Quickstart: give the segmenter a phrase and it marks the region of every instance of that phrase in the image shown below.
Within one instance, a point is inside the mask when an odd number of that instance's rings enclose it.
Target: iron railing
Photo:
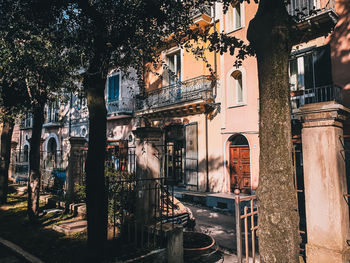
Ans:
[[[59,109],[51,109],[49,113],[47,115],[45,121],[47,123],[55,123],[60,122],[60,116]]]
[[[314,16],[322,12],[329,10],[334,10],[335,6],[335,0],[290,0],[290,4],[288,5],[287,6],[288,13],[292,16],[299,20],[307,19],[309,17]]]
[[[238,263],[243,263],[243,255],[245,255],[245,262],[260,262],[260,258],[257,254],[258,250],[258,239],[256,233],[258,226],[258,213],[256,201],[256,195],[254,195],[243,197],[236,195],[235,198],[235,213],[236,229],[236,233],[237,251]],[[248,261],[251,254],[252,261]]]
[[[187,102],[200,99],[207,101],[213,98],[213,93],[214,81],[210,80],[210,76],[200,76],[195,78],[184,81],[158,89],[148,92],[144,98],[139,97],[136,101],[136,106],[138,111],[161,107],[173,105],[179,103]]]
[[[132,113],[134,109],[134,99],[132,98],[123,98],[121,99],[115,100],[111,100],[107,101],[106,106],[107,104],[107,113],[110,115],[116,113]]]
[[[207,5],[202,5],[201,7],[195,8],[192,10],[191,9],[190,15],[191,17],[195,17],[199,15],[204,14],[210,17],[211,17],[211,6]]]
[[[166,245],[166,232],[174,228],[176,224],[184,224],[188,222],[189,218],[189,212],[180,210],[174,195],[174,186],[165,185],[165,178],[136,179],[134,175],[118,174],[120,177],[107,177],[107,182],[109,201],[109,232],[113,239],[121,241],[121,244],[126,246],[133,244],[134,254],[136,249],[150,249],[161,248]]]
[[[256,195],[245,196],[235,195],[235,212],[236,234],[237,255],[238,259],[238,263],[243,263],[243,257],[245,257],[245,262],[261,262],[259,252],[259,246],[258,237],[256,232],[258,229],[258,210],[257,199]],[[305,244],[306,240],[305,238],[306,232],[299,229],[299,234],[303,237],[302,242],[300,245],[300,252],[299,256],[302,256],[305,260]],[[299,189],[295,191],[299,194]]]
[[[342,96],[341,91],[342,91],[340,87],[335,85],[329,85],[327,86],[317,87],[309,89],[301,90],[291,91],[291,104],[292,110],[296,109],[305,104],[308,104],[321,102],[334,101],[340,103],[342,102]]]

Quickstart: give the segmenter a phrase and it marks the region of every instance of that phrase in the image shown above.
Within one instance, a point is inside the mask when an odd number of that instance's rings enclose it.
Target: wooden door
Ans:
[[[250,153],[249,146],[230,146],[230,156],[229,154],[230,161],[230,173],[231,189],[231,193],[237,188],[241,190],[241,192],[250,192],[251,187],[250,170]]]

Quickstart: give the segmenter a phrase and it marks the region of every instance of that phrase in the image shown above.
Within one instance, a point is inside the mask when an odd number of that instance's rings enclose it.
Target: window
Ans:
[[[293,91],[310,89],[325,86],[332,84],[331,65],[330,55],[330,51],[329,44],[312,50],[307,52],[296,55],[290,60],[289,66],[289,70],[291,90]]]
[[[230,75],[229,80],[227,93],[228,97],[227,101],[228,103],[228,107],[230,107],[244,104],[245,100],[244,101],[245,94],[242,76],[242,72],[240,70],[236,70]]]
[[[169,68],[168,77],[168,84],[171,85],[175,83],[177,81],[181,81],[181,58],[180,51],[173,53],[167,56],[168,64]]]
[[[289,65],[289,70],[292,108],[296,108],[306,103],[320,102],[334,99],[332,81],[330,51],[329,45],[319,47],[302,53],[294,54],[290,60]]]
[[[47,122],[58,122],[59,120],[59,101],[57,100],[54,102],[52,102],[48,104],[47,111]]]
[[[242,103],[243,101],[243,92],[242,79],[242,75],[240,71],[237,71],[232,77],[234,78],[235,86],[237,93],[237,103]]]
[[[241,18],[242,20],[242,15],[241,4],[238,2],[240,1],[235,1],[229,8],[226,14],[225,19],[225,26],[226,32],[230,32],[240,28],[242,27]]]
[[[108,78],[108,102],[117,101],[119,100],[120,79],[120,74],[116,74],[109,77]]]
[[[29,158],[29,146],[27,145],[24,146],[23,155],[23,160],[24,162],[28,162]]]

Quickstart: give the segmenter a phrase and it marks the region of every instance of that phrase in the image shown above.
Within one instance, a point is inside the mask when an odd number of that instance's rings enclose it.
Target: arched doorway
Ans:
[[[250,166],[250,151],[248,142],[246,138],[242,135],[236,135],[230,139],[229,156],[230,179],[230,183],[231,191],[232,192],[237,189],[244,193],[249,193],[251,189]]]

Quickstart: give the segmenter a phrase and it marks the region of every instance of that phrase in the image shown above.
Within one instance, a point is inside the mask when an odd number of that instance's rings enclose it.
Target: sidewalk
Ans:
[[[203,192],[186,190],[183,188],[178,187],[174,187],[174,196],[180,200],[191,203],[198,204],[212,208],[218,208],[224,211],[228,211],[233,212],[235,211],[235,194],[223,193]],[[241,193],[239,197],[249,196],[249,194],[245,194]],[[250,194],[253,195],[255,194]]]
[[[30,254],[18,246],[7,240],[3,239],[0,236],[0,263],[43,263],[41,260]]]

